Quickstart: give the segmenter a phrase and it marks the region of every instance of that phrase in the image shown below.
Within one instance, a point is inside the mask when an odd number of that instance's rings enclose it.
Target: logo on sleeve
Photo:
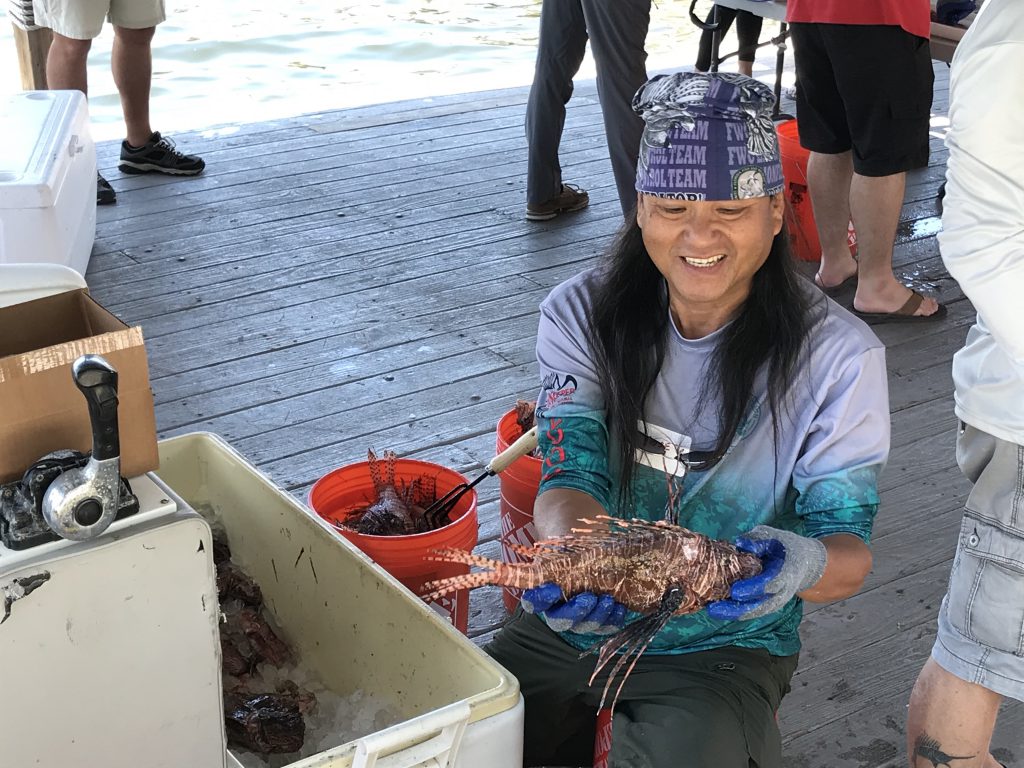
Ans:
[[[545,376],[542,382],[542,396],[541,411],[545,411],[558,405],[571,403],[577,388],[577,380],[572,376],[567,374],[563,377],[553,373]]]

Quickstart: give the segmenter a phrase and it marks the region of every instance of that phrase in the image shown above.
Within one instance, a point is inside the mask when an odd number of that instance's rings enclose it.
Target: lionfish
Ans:
[[[536,407],[534,402],[521,399],[517,399],[514,408],[517,423],[522,433],[529,431],[535,424],[535,413]]]
[[[598,652],[598,661],[590,680],[591,684],[617,653],[622,653],[609,674],[601,700],[602,709],[614,678],[622,671],[622,678],[612,700],[612,708],[640,655],[672,617],[695,612],[711,602],[729,597],[732,582],[761,573],[761,559],[732,545],[663,521],[625,520],[602,515],[582,520],[592,528],[574,529],[572,533],[526,546],[505,544],[531,562],[506,563],[450,548],[436,550],[428,559],[479,566],[489,569],[425,583],[423,599],[432,600],[457,590],[492,585],[528,589],[550,581],[559,585],[567,598],[583,592],[608,594],[642,616],[586,652]]]
[[[536,406],[535,401],[530,401],[521,399],[517,399],[513,409],[516,415],[516,422],[520,432],[517,437],[526,433],[532,429],[536,424]],[[542,454],[539,445],[529,455],[534,457],[541,458]]]
[[[385,450],[379,459],[373,449],[368,449],[368,464],[377,499],[366,508],[358,511],[344,525],[362,534],[391,536],[420,533],[436,529],[447,523],[447,519],[428,519],[423,513],[435,496],[434,479],[426,477],[416,478],[399,490],[395,478],[395,464],[397,457],[393,451]],[[380,470],[383,461],[385,471]]]

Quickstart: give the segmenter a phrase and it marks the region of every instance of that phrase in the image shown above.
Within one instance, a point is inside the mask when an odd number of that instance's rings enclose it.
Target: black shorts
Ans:
[[[852,150],[854,170],[863,176],[886,176],[928,165],[929,152],[929,123],[934,77],[928,40],[909,33],[897,26],[796,23],[790,25],[797,70],[797,117],[801,145],[808,150],[824,154],[837,154]]]
[[[782,768],[781,737],[774,717],[797,665],[797,656],[776,657],[761,649],[727,647],[677,655],[643,655],[632,671],[617,702],[612,723],[610,768],[750,768]],[[596,663],[596,655],[582,656],[537,618],[520,610],[484,650],[517,677],[525,702],[524,766],[579,766],[592,764],[597,708],[607,676],[603,671],[592,686],[587,683]]]

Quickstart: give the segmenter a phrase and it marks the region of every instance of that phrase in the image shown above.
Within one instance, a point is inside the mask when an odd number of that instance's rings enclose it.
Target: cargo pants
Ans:
[[[609,767],[620,768],[782,768],[781,737],[774,717],[797,666],[797,655],[779,658],[759,649],[726,647],[702,652],[642,656],[624,686],[615,707]],[[596,663],[596,655],[581,656],[538,618],[520,610],[484,649],[518,678],[525,701],[524,766],[591,766],[598,706],[607,675],[599,675],[592,687],[588,682]]]

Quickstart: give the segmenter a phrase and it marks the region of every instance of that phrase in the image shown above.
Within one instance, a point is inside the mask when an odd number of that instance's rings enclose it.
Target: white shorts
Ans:
[[[142,29],[154,27],[165,20],[164,0],[33,0],[33,10],[37,24],[48,28],[65,37],[82,40],[95,38],[100,34],[105,18],[109,18],[110,24],[131,29]]]

